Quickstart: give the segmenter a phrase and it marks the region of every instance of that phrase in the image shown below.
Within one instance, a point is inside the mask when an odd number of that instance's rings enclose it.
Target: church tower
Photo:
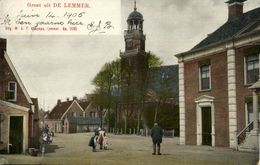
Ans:
[[[129,15],[127,19],[127,31],[126,29],[124,33],[125,47],[125,52],[120,52],[122,71],[121,69],[122,76],[122,80],[124,85],[132,83],[144,83],[146,79],[148,70],[148,55],[145,51],[145,41],[146,37],[143,33],[143,21],[144,23],[143,15],[139,12],[138,12],[136,7],[136,3],[135,1],[134,7],[134,11],[132,11]]]

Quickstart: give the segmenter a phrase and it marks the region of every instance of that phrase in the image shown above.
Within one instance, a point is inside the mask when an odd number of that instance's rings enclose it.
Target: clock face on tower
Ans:
[[[128,48],[132,48],[133,46],[133,42],[131,41],[127,41],[126,44],[127,49]]]

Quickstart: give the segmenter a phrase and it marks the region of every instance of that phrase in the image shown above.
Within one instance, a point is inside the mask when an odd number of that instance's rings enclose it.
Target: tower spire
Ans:
[[[134,9],[136,12],[137,7],[136,9],[136,0],[134,2]]]

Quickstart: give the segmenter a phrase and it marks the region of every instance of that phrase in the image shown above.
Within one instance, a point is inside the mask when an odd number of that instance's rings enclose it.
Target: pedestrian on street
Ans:
[[[103,144],[104,140],[105,132],[103,129],[99,128],[98,130],[99,130],[98,142],[100,146],[100,150],[104,149],[103,148]]]
[[[98,137],[96,134],[96,133],[90,138],[89,145],[91,148],[92,146],[92,151],[95,152],[96,152],[97,139]]]
[[[108,144],[109,146],[108,139],[108,138],[104,132],[103,145],[103,147],[106,151],[108,148]]]
[[[155,155],[156,153],[156,146],[157,148],[157,154],[160,155],[161,155],[160,149],[160,145],[162,142],[162,140],[163,132],[161,128],[158,124],[159,123],[154,123],[154,126],[151,131],[151,135],[153,144],[153,153],[151,154]]]
[[[46,125],[44,129],[44,133],[48,134],[49,132],[49,127],[46,123]]]

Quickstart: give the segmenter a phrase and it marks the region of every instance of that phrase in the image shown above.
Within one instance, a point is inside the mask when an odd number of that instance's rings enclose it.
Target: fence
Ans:
[[[108,131],[111,133],[119,135],[122,134],[130,134],[128,135],[134,134],[142,136],[150,136],[151,134],[151,129],[140,129],[138,133],[137,129],[133,128],[129,128],[126,133],[125,130],[123,128],[119,128],[115,129],[116,128],[110,128]],[[174,130],[163,130],[164,137],[174,137]]]

